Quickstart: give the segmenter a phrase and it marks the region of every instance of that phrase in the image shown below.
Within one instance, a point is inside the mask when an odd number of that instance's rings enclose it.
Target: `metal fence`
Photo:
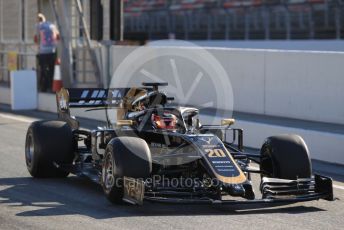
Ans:
[[[294,1],[293,5],[290,1],[278,1],[278,4],[270,4],[266,1],[258,5],[244,5],[232,6],[227,8],[222,4],[216,4],[210,7],[203,7],[196,9],[182,9],[174,10],[167,3],[165,7],[161,7],[154,10],[137,10],[137,6],[132,13],[129,7],[125,14],[125,30],[127,34],[134,33],[145,33],[149,39],[162,39],[167,38],[172,34],[178,39],[204,40],[219,39],[233,40],[256,39],[340,39],[344,38],[344,1],[338,0],[322,0],[320,1]]]
[[[10,71],[15,69],[19,70],[28,69],[36,69],[36,47],[34,44],[16,43],[0,43],[0,84],[5,85],[10,85]]]

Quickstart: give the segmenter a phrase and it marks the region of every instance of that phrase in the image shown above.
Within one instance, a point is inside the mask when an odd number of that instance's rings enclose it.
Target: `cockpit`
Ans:
[[[123,100],[123,104],[122,109],[119,110],[117,116],[121,119],[133,120],[136,126],[142,129],[147,130],[164,131],[185,133],[194,129],[199,126],[199,110],[195,108],[183,107],[175,107],[167,105],[169,99],[164,92],[159,91],[156,89],[153,90],[148,88],[131,88],[126,94]]]

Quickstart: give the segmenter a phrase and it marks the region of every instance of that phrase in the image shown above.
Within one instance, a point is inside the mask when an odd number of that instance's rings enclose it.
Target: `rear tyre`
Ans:
[[[309,153],[307,146],[304,141],[300,136],[296,135],[280,135],[267,138],[262,146],[260,154],[261,154],[260,170],[262,171],[261,176],[264,177],[268,177],[285,179],[310,178],[312,173],[312,168]]]
[[[55,164],[71,164],[74,157],[74,143],[72,131],[70,127],[66,122],[60,121],[36,121],[31,124],[27,131],[25,147],[25,156],[27,168],[30,174],[34,177],[40,178],[57,177],[66,177],[69,173],[56,168]]]
[[[146,142],[142,139],[134,137],[119,137],[111,140],[108,144],[105,153],[102,169],[102,184],[103,190],[106,196],[112,203],[119,204],[123,203],[124,188],[123,187],[123,180],[124,176],[134,178],[146,178],[151,175],[152,167],[152,163],[150,150]]]

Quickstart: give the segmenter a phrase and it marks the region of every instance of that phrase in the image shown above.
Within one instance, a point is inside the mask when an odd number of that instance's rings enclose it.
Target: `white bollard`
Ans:
[[[11,106],[12,110],[24,110],[37,109],[37,81],[36,72],[31,70],[21,70],[19,71],[11,71],[10,77],[11,85]]]

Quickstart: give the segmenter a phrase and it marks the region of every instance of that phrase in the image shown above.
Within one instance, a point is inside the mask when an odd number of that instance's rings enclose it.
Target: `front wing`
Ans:
[[[158,192],[153,195],[155,196],[145,196],[144,200],[152,202],[155,202],[171,204],[206,204],[229,205],[245,204],[278,203],[292,203],[323,199],[330,201],[334,201],[332,182],[331,178],[319,175],[315,175],[314,178],[308,179],[289,180],[272,178],[263,178],[261,185],[261,189],[263,197],[262,199],[248,200],[218,200],[207,198],[178,198],[159,196]]]

